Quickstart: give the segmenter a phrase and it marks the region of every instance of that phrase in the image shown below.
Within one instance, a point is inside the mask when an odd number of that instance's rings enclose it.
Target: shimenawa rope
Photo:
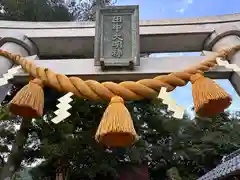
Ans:
[[[168,91],[172,91],[178,86],[185,86],[190,79],[192,75],[199,73],[201,74],[213,68],[216,64],[216,58],[219,57],[226,58],[229,54],[233,54],[235,52],[240,49],[240,44],[231,48],[222,50],[216,55],[210,59],[204,61],[198,65],[195,66],[180,72],[174,72],[168,75],[157,76],[152,79],[143,79],[135,82],[133,81],[125,81],[120,83],[108,82],[99,83],[98,81],[92,80],[87,80],[85,81],[80,78],[76,77],[68,77],[62,74],[58,74],[46,68],[38,67],[32,62],[18,55],[14,55],[4,50],[0,50],[0,55],[4,56],[11,60],[15,63],[21,65],[23,69],[33,77],[38,78],[43,81],[45,85],[55,88],[60,91],[67,92],[73,92],[76,96],[92,100],[109,100],[115,96],[119,96],[126,100],[140,100],[144,98],[155,98],[158,94],[161,87],[166,87]]]

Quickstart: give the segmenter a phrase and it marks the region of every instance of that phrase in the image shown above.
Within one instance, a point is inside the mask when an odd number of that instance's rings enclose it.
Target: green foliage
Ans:
[[[6,106],[1,106],[0,109],[0,148],[0,169],[5,164],[5,160],[8,156],[10,152],[9,146],[13,143],[15,138],[16,132],[15,126],[19,125],[20,122],[19,119],[11,115],[8,110]]]
[[[69,21],[73,19],[73,16],[69,12],[68,8],[64,3],[64,1],[58,0],[59,1],[53,0],[28,0],[24,1],[12,0],[1,0],[1,5],[3,10],[1,15],[1,19],[5,19],[10,20],[19,21]]]
[[[2,10],[0,14],[0,20],[27,21],[59,21],[90,20],[94,20],[95,16],[94,8],[96,4],[96,0],[84,1],[86,0],[72,0],[68,1],[60,0],[27,0],[23,1],[15,0],[2,0],[0,3],[0,7]],[[112,1],[106,1],[106,5],[112,4]]]
[[[96,1],[98,0],[87,0],[89,1],[81,0],[77,0],[79,1],[74,0],[70,0],[68,4],[69,9],[73,16],[75,20],[80,21],[91,21],[95,20],[96,6]],[[110,5],[114,5],[112,4],[116,3],[116,0],[100,0],[106,4],[102,4],[106,6]]]
[[[30,169],[28,168],[26,168],[24,169],[19,172],[15,173],[14,178],[13,176],[12,180],[33,180],[31,174],[29,172]]]
[[[141,164],[148,163],[152,180],[166,178],[166,172],[169,168],[176,167],[183,179],[194,179],[210,170],[218,164],[223,156],[239,148],[240,143],[237,136],[239,136],[238,127],[239,127],[238,120],[230,117],[228,113],[223,113],[209,121],[199,118],[194,121],[190,121],[186,115],[182,121],[171,117],[171,112],[167,111],[166,106],[159,101],[152,101],[128,102],[126,105],[132,116],[136,130],[141,138],[135,145],[130,148],[113,149],[104,147],[94,141],[94,137],[96,130],[107,104],[83,100],[75,99],[72,105],[71,116],[62,123],[55,125],[50,120],[53,116],[52,112],[48,112],[43,119],[36,120],[34,123],[35,131],[41,142],[39,149],[41,158],[47,159],[42,165],[33,169],[32,172],[33,176],[38,176],[47,177],[54,176],[54,169],[58,167],[56,163],[59,159],[67,163],[69,178],[74,180],[76,178],[92,179],[103,173],[118,178],[117,169],[119,164],[131,162]],[[44,167],[52,167],[51,171],[38,170]]]
[[[65,162],[68,173],[68,179],[93,179],[100,176],[110,179],[118,177],[117,170],[120,164],[129,163],[143,164],[148,163],[151,179],[153,180],[166,178],[166,174],[167,170],[173,167],[177,168],[182,178],[192,180],[205,173],[217,165],[225,154],[226,155],[239,148],[239,123],[237,115],[231,116],[227,113],[223,113],[213,118],[209,121],[198,118],[194,121],[190,121],[187,115],[181,120],[173,118],[171,112],[168,112],[166,106],[159,101],[150,101],[128,102],[126,105],[130,112],[137,132],[140,136],[140,140],[133,146],[129,148],[121,148],[115,149],[104,147],[97,143],[94,138],[97,127],[108,104],[83,100],[75,99],[70,110],[71,116],[63,122],[54,125],[50,120],[54,116],[53,111],[55,111],[56,101],[60,94],[47,92],[46,97],[47,109],[43,118],[37,119],[33,121],[25,148],[25,159],[24,163],[32,164],[38,158],[46,160],[41,164],[30,171],[33,179],[37,177],[41,179],[48,177],[54,178],[56,168],[59,168],[58,161]],[[15,135],[6,135],[13,138]]]
[[[168,171],[167,169],[167,175],[169,179],[170,180],[182,180],[182,179],[179,174],[178,171],[179,170],[175,167],[173,167],[174,168],[170,168]]]
[[[72,114],[70,118],[66,120],[62,123],[55,125],[50,121],[52,114],[45,115],[48,116],[45,121],[36,120],[35,125],[39,128],[38,135],[42,143],[41,144],[41,153],[44,155],[43,158],[47,159],[51,159],[58,160],[60,159],[64,162],[70,163],[71,178],[85,176],[92,177],[105,169],[105,172],[110,172],[114,169],[111,167],[116,165],[116,157],[111,153],[104,148],[98,145],[93,138],[98,124],[102,114],[104,110],[105,104],[97,104],[82,100],[83,101],[79,101],[74,100],[73,107],[71,110]],[[92,108],[86,108],[90,106]]]
[[[6,106],[0,106],[0,121],[8,120],[12,117],[11,116]]]

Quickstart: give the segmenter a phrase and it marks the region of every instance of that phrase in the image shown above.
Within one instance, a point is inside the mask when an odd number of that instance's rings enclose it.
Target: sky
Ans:
[[[140,20],[150,20],[176,18],[186,18],[208,16],[222,15],[227,14],[240,13],[240,0],[118,0],[117,5],[139,5],[140,13]],[[193,105],[191,85],[190,82],[187,86],[183,87],[176,88],[171,94],[171,95],[176,101],[178,105],[184,106],[189,113],[193,113],[190,110]],[[240,111],[240,99],[231,84],[228,80],[216,80],[217,83],[223,88],[232,96],[233,100],[232,104],[229,108],[230,111]],[[155,54],[151,56],[167,56],[174,55],[181,56],[188,55],[185,53],[177,53],[171,54],[166,53],[162,54]],[[195,53],[194,55],[199,55],[199,53]]]

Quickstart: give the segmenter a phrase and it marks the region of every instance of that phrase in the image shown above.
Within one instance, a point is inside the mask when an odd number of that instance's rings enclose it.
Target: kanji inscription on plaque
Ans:
[[[115,32],[112,37],[112,57],[117,58],[121,58],[123,54],[123,41],[124,41],[122,33],[124,33],[120,30],[122,30],[122,18],[123,20],[122,16],[113,16],[112,19],[112,27]]]
[[[97,12],[97,16],[95,38],[95,65],[114,66],[120,66],[139,65],[139,23],[138,6],[112,6],[114,7],[100,8]]]

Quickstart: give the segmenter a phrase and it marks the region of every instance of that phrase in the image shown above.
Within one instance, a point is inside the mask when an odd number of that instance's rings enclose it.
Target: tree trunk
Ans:
[[[56,179],[54,180],[67,180],[68,176],[67,178],[69,170],[69,162],[63,159],[59,159],[56,165],[57,166],[56,169]]]
[[[2,168],[3,167],[5,163],[4,159],[0,154],[0,168]]]
[[[61,173],[57,173],[56,176],[56,180],[64,180],[63,174]]]
[[[0,180],[10,180],[14,174],[19,168],[23,159],[24,153],[24,146],[26,142],[28,135],[28,131],[31,120],[27,119],[23,119],[19,129],[17,133],[15,138],[15,142],[13,144],[10,155],[9,156],[7,162],[4,166],[1,172],[0,176]]]

